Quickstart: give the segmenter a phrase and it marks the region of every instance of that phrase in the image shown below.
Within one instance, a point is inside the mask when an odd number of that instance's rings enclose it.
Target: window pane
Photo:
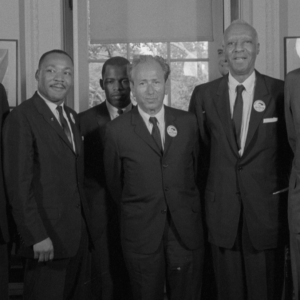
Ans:
[[[102,77],[101,74],[103,63],[89,63],[89,107],[92,107],[98,104],[99,104],[105,100],[105,94],[103,90],[102,90],[100,86],[99,81]]]
[[[127,45],[125,44],[89,44],[89,59],[97,60],[106,60],[112,57],[117,56],[122,56],[126,58],[127,56]]]
[[[171,106],[179,109],[188,110],[189,103],[193,90],[195,86],[208,81],[208,62],[171,62]]]
[[[208,58],[208,42],[172,42],[171,45],[171,59],[203,59]]]
[[[140,55],[138,54],[147,55],[156,55],[164,57],[166,60],[167,58],[167,43],[131,43],[129,44],[130,50],[130,59],[132,59],[134,55]]]

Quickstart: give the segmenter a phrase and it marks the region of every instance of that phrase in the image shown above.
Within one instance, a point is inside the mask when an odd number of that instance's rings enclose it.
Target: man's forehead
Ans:
[[[234,24],[236,25],[232,25],[228,30],[225,35],[225,39],[229,39],[237,37],[249,37],[253,38],[255,35],[253,28],[246,24]]]
[[[104,78],[104,79],[109,78],[113,78],[121,76],[126,77],[127,77],[127,69],[126,65],[121,65],[123,66],[117,65],[107,65],[105,69]]]

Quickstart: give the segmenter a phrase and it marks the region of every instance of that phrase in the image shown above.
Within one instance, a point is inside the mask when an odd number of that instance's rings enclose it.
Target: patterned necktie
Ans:
[[[163,153],[163,149],[162,144],[160,131],[158,127],[157,122],[158,122],[156,117],[150,117],[149,120],[149,122],[153,124],[152,132],[151,134],[153,138],[158,146],[161,152],[162,153]]]
[[[234,130],[237,143],[239,149],[241,149],[241,127],[242,123],[243,107],[243,101],[242,92],[243,92],[245,88],[243,85],[239,85],[236,87],[236,91],[237,93],[234,106],[233,117]]]
[[[63,130],[67,137],[70,143],[72,144],[72,141],[71,132],[68,124],[67,121],[63,115],[62,106],[57,106],[56,110],[57,109],[59,113],[59,115],[60,123],[63,129]]]

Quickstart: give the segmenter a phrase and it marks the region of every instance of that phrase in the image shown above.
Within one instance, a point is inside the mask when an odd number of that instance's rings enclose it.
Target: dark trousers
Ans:
[[[88,237],[86,232],[84,229],[83,231],[78,251],[75,257],[64,259],[59,259],[48,262],[39,262],[35,259],[26,259],[24,281],[24,300],[76,300],[91,299],[90,284],[90,258],[88,246]]]
[[[92,281],[91,279],[93,299],[98,300],[131,300],[132,298],[129,279],[123,256],[120,242],[119,227],[117,222],[106,228],[100,239],[94,242],[94,247],[92,250]]]
[[[291,261],[291,265],[293,281],[293,285],[295,296],[294,300],[300,300],[300,234],[296,233],[290,232],[290,245]]]
[[[0,242],[0,298],[4,300],[7,300],[8,298],[8,254],[7,245],[5,244],[1,244]]]
[[[249,235],[246,223],[242,219],[235,244],[232,249],[227,249],[213,245],[212,244],[213,261],[215,273],[218,295],[218,300],[280,300],[283,292],[284,274],[284,246],[274,249],[258,251],[252,246]]]
[[[123,246],[124,255],[130,278],[134,300],[164,300],[164,285],[166,280],[168,300],[200,300],[202,277],[204,249],[188,250],[181,242],[173,223],[169,217],[166,223],[164,234],[160,245],[157,251],[151,254],[132,253],[125,250],[127,245]]]

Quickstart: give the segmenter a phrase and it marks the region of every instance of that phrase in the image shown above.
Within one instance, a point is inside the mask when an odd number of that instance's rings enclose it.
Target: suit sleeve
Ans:
[[[194,90],[191,99],[190,104],[189,111],[195,114],[197,121],[198,127],[197,134],[199,138],[198,141],[198,156],[197,169],[195,174],[197,174],[197,184],[200,191],[201,196],[203,197],[205,192],[206,183],[209,169],[210,151],[210,138],[208,132],[209,132],[206,126],[206,114],[205,109],[203,106],[203,92],[201,86],[197,86]]]
[[[2,150],[2,143],[1,143],[0,162],[0,211],[1,209],[0,216],[1,220],[0,221],[0,243],[2,238],[4,242],[7,242],[9,238],[7,221],[7,217],[6,200],[7,202],[4,186],[3,170],[2,161],[3,155]],[[2,142],[2,126],[6,117],[9,113],[9,109],[6,92],[5,91],[4,87],[0,82],[0,126],[1,142]]]
[[[291,77],[288,75],[286,79],[285,86],[284,98],[285,104],[285,117],[287,130],[289,143],[293,151],[294,153],[296,149],[296,137],[294,124],[293,117],[292,109],[291,104],[290,85],[291,83],[290,84]]]
[[[119,204],[122,194],[122,186],[123,188],[122,179],[122,161],[120,156],[118,147],[117,142],[117,137],[112,127],[108,124],[107,124],[105,136],[104,158],[104,162],[106,179],[107,186],[110,193],[113,199]]]
[[[34,173],[39,173],[39,163],[38,165],[39,156],[35,147],[35,139],[26,116],[19,111],[13,111],[8,117],[5,123],[3,136],[4,164],[4,169],[8,198],[12,208],[13,216],[20,234],[25,246],[30,246],[47,238],[47,233],[39,214],[34,191]]]

